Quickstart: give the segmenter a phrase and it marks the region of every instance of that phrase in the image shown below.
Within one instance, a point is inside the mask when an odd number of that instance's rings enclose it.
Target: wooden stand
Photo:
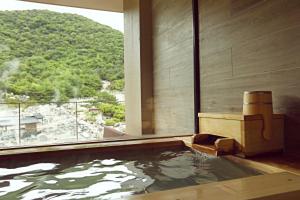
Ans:
[[[192,146],[193,148],[202,152],[217,156],[221,155],[225,155],[232,154],[234,151],[234,139],[228,138],[207,134],[197,134],[192,137]]]
[[[269,140],[265,140],[263,133],[263,115],[241,115],[225,114],[203,113],[199,113],[199,124],[201,133],[199,135],[203,135],[202,133],[208,133],[217,136],[225,138],[229,138],[234,140],[234,151],[245,157],[265,153],[282,151],[284,147],[284,115],[278,114],[273,114],[272,121],[272,129],[273,131],[272,136]],[[198,144],[197,140],[195,138],[195,144]],[[202,138],[207,136],[199,136]]]

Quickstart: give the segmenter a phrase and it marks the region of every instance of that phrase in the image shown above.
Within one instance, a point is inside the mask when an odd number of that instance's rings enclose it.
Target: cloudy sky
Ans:
[[[122,13],[118,13],[102,11],[86,9],[77,8],[61,6],[42,4],[37,3],[25,2],[17,0],[0,0],[0,10],[20,10],[41,9],[45,9],[62,13],[69,13],[78,14],[84,16],[102,24],[108,25],[109,26],[122,32],[124,32],[123,14]]]

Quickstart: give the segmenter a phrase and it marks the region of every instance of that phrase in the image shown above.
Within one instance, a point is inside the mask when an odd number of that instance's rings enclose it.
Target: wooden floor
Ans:
[[[298,152],[287,152],[280,154],[267,155],[254,157],[249,159],[250,160],[265,164],[275,167],[300,175],[300,151]]]
[[[205,184],[201,185],[182,188],[151,193],[150,194],[133,196],[127,197],[123,199],[130,200],[202,200],[200,199],[209,200],[234,200],[239,199],[243,200],[247,199],[256,200],[300,200],[300,176],[286,172],[279,173],[264,175],[256,176],[245,178],[226,181]]]

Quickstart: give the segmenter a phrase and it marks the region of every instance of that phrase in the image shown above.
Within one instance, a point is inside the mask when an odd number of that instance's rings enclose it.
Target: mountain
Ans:
[[[54,101],[65,101],[75,97],[92,97],[97,96],[102,88],[101,80],[105,80],[115,83],[123,83],[124,74],[123,67],[123,33],[79,15],[73,14],[60,13],[44,10],[25,10],[23,11],[0,11],[0,90],[16,95],[29,97],[31,101],[41,102]],[[122,85],[116,88],[122,89]]]

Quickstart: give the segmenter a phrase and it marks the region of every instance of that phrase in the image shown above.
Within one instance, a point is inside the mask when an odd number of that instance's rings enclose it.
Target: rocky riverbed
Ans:
[[[74,141],[94,140],[101,139],[103,132],[103,121],[101,112],[96,117],[96,122],[89,122],[85,114],[87,112],[86,103],[66,103],[61,105],[55,104],[36,105],[25,108],[20,108],[20,117],[19,115],[19,107],[10,107],[6,105],[1,105],[0,118],[0,146],[14,146],[20,143],[23,145],[31,145],[49,143],[76,142]],[[35,124],[36,129],[29,132],[26,127],[29,124]],[[21,130],[19,133],[19,117],[21,122],[20,125]],[[28,122],[28,119],[35,119],[37,120]]]
[[[93,113],[95,114],[94,120],[90,120],[88,115],[92,112],[90,102],[94,98],[84,99],[71,99],[69,103],[58,104],[56,103],[30,105],[30,106],[23,104],[6,104],[4,103],[0,104],[0,147],[8,147],[22,145],[34,145],[60,143],[67,143],[80,141],[103,140],[104,124],[104,120],[107,118],[100,112]],[[115,96],[118,102],[124,103],[124,93],[119,91],[112,91],[108,90],[110,83],[107,81],[102,81],[103,87],[102,91],[106,91]],[[119,131],[124,132],[126,127],[124,123],[119,123],[114,125],[114,128]]]
[[[19,114],[19,110],[18,106],[9,106],[4,104],[0,105],[0,148],[21,145],[30,145],[60,143],[65,143],[81,141],[101,140],[103,137],[104,125],[104,118],[101,112],[96,115],[96,120],[92,122],[88,118],[87,113],[89,112],[88,103],[80,102],[82,103],[67,103],[60,105],[52,103],[53,104],[36,105],[25,108],[20,107],[20,117]],[[125,131],[125,124],[116,124],[116,129],[120,131]],[[34,124],[35,130],[28,131],[27,128],[28,124]],[[31,122],[27,120],[31,118]],[[19,118],[21,123],[19,125]],[[36,119],[33,122],[32,119]]]

